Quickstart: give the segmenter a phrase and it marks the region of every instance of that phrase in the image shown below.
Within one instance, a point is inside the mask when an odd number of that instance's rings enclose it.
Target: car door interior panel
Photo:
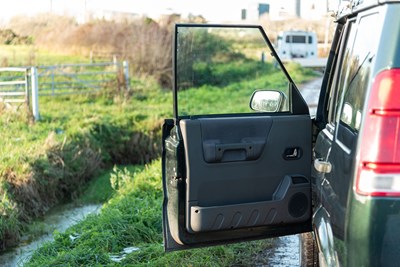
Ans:
[[[186,229],[190,233],[211,231],[306,221],[310,216],[311,208],[309,178],[309,165],[311,161],[311,141],[310,134],[311,128],[309,116],[300,116],[260,116],[250,117],[189,119],[180,121],[180,127],[182,134],[186,166],[186,185],[187,197],[185,201]],[[297,151],[302,151],[301,156],[289,161],[285,153],[291,147],[298,147]]]

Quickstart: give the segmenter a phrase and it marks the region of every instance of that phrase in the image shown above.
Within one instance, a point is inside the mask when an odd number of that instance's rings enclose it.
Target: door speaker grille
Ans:
[[[291,197],[289,201],[288,208],[289,214],[293,217],[297,218],[302,216],[307,212],[309,203],[308,204],[308,199],[306,195],[304,193],[298,192]]]

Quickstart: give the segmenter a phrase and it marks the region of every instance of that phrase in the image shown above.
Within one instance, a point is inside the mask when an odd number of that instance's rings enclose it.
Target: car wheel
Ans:
[[[308,233],[303,233],[299,235],[300,251],[299,256],[300,254],[300,266],[305,267],[315,267],[319,266],[318,257],[318,248],[316,243],[312,232],[306,232]]]

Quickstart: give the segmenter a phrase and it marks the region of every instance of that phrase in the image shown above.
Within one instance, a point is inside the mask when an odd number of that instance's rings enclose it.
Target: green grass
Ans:
[[[280,69],[273,68],[272,63],[265,63],[263,66],[253,62],[252,64],[246,63],[243,69],[243,73],[239,73],[236,65],[230,66],[219,66],[209,72],[209,77],[214,77],[207,80],[208,84],[179,91],[178,100],[180,115],[196,115],[217,114],[240,113],[245,113],[254,112],[249,108],[250,97],[255,90],[278,90],[284,92],[287,97],[289,96],[289,86],[288,81]],[[291,73],[293,73],[293,77],[298,83],[302,83],[316,75],[311,70],[302,68],[298,65],[289,63],[288,67]],[[218,85],[224,80],[222,77],[221,68],[230,74],[225,77],[235,76],[239,76],[231,79],[236,81],[223,86]]]
[[[105,202],[112,197],[114,192],[110,182],[111,171],[103,171],[103,172],[100,176],[92,180],[88,183],[87,187],[77,201],[80,204],[101,204]]]
[[[163,92],[157,88],[153,89],[149,88],[146,98],[142,97],[140,91],[126,101],[118,98],[118,96],[112,97],[102,95],[98,96],[85,95],[81,96],[55,97],[40,97],[40,108],[41,120],[35,123],[30,123],[26,118],[26,112],[15,113],[3,110],[0,117],[0,122],[3,126],[0,130],[2,137],[0,141],[0,158],[3,163],[0,167],[0,172],[10,167],[18,174],[23,174],[26,170],[39,155],[43,155],[50,147],[62,143],[73,141],[92,136],[107,138],[107,134],[112,134],[108,131],[119,130],[121,134],[130,135],[135,129],[149,134],[156,125],[161,123],[162,118],[172,116],[172,97],[170,93]],[[148,84],[149,87],[157,87],[153,84]],[[121,139],[129,138],[129,136],[122,136]],[[116,143],[121,140],[114,137]]]
[[[81,55],[76,55],[57,53],[46,51],[48,50],[41,49],[33,45],[0,45],[0,66],[4,67],[13,66],[24,66],[47,65],[56,65],[61,63],[59,62],[68,63],[89,63],[89,58]]]
[[[126,98],[122,95],[108,90],[99,95],[54,97],[40,97],[40,109],[42,120],[32,124],[22,106],[17,113],[6,110],[0,110],[1,137],[0,142],[0,205],[0,240],[6,238],[12,241],[7,246],[15,244],[14,240],[25,228],[24,223],[42,214],[48,209],[61,201],[73,198],[81,191],[86,183],[102,168],[118,163],[126,164],[146,162],[160,154],[160,130],[163,117],[172,117],[172,97],[170,92],[163,91],[150,79],[146,80],[136,80],[132,82],[136,94]]]
[[[162,203],[161,168],[159,159],[151,164],[147,165],[141,170],[137,168],[126,169],[120,168],[114,170],[114,175],[119,176],[124,181],[114,195],[104,206],[100,214],[88,216],[85,220],[70,228],[64,233],[56,233],[54,242],[46,244],[35,252],[31,260],[26,266],[173,266],[250,266],[254,263],[255,255],[271,246],[271,240],[257,241],[224,246],[169,253],[164,253],[162,245],[161,207]],[[111,256],[122,256],[124,248],[134,247],[138,250],[126,255],[120,263],[111,260]],[[71,236],[78,237],[72,241]]]
[[[98,177],[89,182],[81,195],[75,202],[75,203],[79,205],[92,204],[101,204],[107,202],[114,194],[118,189],[126,185],[127,180],[131,179],[132,174],[143,170],[144,166],[142,165],[121,165],[119,166],[115,165],[112,169],[108,169],[103,171]]]

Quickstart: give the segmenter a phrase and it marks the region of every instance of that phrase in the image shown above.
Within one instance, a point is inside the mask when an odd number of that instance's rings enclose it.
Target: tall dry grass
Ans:
[[[169,18],[160,23],[147,18],[139,18],[135,20],[118,22],[114,21],[96,20],[83,24],[77,24],[73,18],[49,14],[42,14],[32,18],[22,17],[15,17],[10,22],[9,27],[19,34],[33,37],[34,43],[37,47],[56,52],[85,55],[89,57],[90,52],[115,55],[121,59],[130,61],[131,71],[140,75],[152,75],[164,87],[171,87],[171,76],[172,27],[173,19]]]

